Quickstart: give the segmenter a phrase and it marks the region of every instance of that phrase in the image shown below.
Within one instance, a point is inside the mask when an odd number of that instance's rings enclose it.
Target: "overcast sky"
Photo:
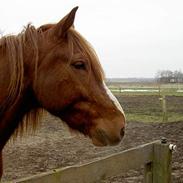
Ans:
[[[105,0],[49,0],[2,0],[0,3],[0,29],[4,34],[17,33],[22,30],[22,28],[30,22],[37,27],[46,23],[57,22],[75,6],[79,6],[75,22],[75,27],[94,47],[104,68],[107,77],[154,77],[157,70],[161,70],[165,69],[176,70],[183,69],[183,0],[113,0],[109,1]]]

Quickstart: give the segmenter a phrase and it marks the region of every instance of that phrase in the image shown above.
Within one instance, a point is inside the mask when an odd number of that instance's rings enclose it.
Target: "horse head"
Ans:
[[[98,146],[110,145],[114,145],[119,143],[124,135],[125,123],[125,118],[123,110],[119,103],[104,83],[104,74],[98,58],[95,52],[91,46],[75,29],[73,25],[76,11],[77,11],[77,7],[76,7],[58,23],[44,25],[37,29],[37,30],[41,36],[39,43],[39,57],[36,80],[33,83],[33,89],[37,100],[41,107],[44,108],[52,114],[59,117],[68,124],[70,128],[78,131],[91,138],[94,144]]]

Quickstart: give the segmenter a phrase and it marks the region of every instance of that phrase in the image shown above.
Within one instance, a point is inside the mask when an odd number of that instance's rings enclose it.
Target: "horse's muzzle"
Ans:
[[[94,145],[99,146],[105,146],[109,145],[111,146],[118,145],[121,141],[124,136],[125,132],[125,130],[126,129],[122,128],[119,133],[120,134],[114,135],[108,134],[108,133],[101,129],[97,129],[94,135],[92,136],[91,137],[92,140]]]

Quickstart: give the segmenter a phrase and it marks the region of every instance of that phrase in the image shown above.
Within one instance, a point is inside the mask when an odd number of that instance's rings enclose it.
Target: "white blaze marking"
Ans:
[[[106,92],[115,105],[118,109],[118,110],[122,112],[124,116],[124,112],[118,100],[117,99],[112,93],[109,89],[104,82],[103,82],[105,90],[106,90]]]

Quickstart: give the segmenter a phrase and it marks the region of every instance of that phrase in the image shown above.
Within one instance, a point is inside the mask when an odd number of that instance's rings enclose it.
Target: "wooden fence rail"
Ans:
[[[169,148],[169,144],[165,142],[164,144],[160,141],[155,141],[150,143],[146,144],[109,156],[93,162],[82,165],[74,166],[58,169],[45,173],[44,173],[27,178],[15,181],[12,183],[94,183],[99,182],[104,179],[108,177],[116,176],[122,173],[124,173],[131,169],[135,169],[140,168],[143,164],[145,168],[144,177],[144,183],[171,183],[171,162],[172,152]]]

